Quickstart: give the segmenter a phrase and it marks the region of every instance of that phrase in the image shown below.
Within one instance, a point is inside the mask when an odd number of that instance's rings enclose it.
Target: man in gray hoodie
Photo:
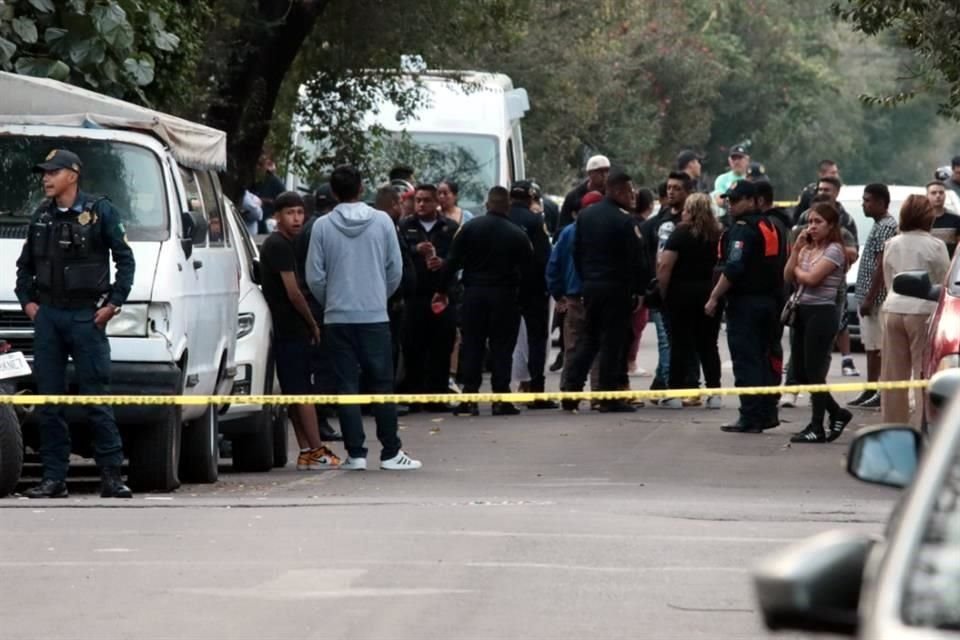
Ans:
[[[402,278],[402,259],[396,230],[388,214],[368,206],[359,199],[363,189],[361,173],[353,166],[342,166],[335,169],[330,179],[330,186],[339,203],[329,214],[316,222],[311,235],[306,264],[306,284],[325,311],[322,338],[328,347],[339,394],[359,394],[361,375],[369,384],[368,391],[375,394],[391,394],[395,390],[387,300],[399,286]],[[387,470],[414,470],[421,467],[421,463],[408,457],[401,449],[398,428],[396,403],[372,405],[381,447],[380,468]],[[338,411],[343,440],[349,457],[341,465],[340,469],[363,470],[367,467],[365,441],[360,407],[356,405],[339,405]]]

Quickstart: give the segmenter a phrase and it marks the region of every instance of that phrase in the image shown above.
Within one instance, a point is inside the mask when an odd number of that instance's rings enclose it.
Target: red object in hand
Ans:
[[[436,315],[440,315],[447,308],[448,302],[444,299],[432,301],[431,306],[432,312]]]

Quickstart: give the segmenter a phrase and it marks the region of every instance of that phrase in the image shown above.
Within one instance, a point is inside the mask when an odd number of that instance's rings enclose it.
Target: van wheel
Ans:
[[[276,468],[282,468],[286,466],[288,462],[288,419],[286,407],[282,405],[272,405],[271,409],[273,436],[273,466]]]
[[[181,486],[178,471],[180,459],[181,429],[181,409],[178,405],[164,407],[165,416],[162,421],[133,428],[127,431],[126,444],[129,461],[128,480],[134,490],[145,492],[153,491],[170,492]]]
[[[217,443],[219,423],[218,407],[208,405],[203,415],[199,418],[184,425],[182,439],[182,450],[180,458],[180,475],[184,482],[207,484],[216,482],[218,478],[219,450]]]
[[[239,421],[243,426],[243,434],[232,437],[232,450],[233,470],[241,472],[266,472],[273,468],[274,462],[274,440],[273,417],[271,407],[265,406],[261,411]]]
[[[12,406],[0,406],[0,498],[7,496],[14,491],[21,477],[24,451],[21,428],[15,411]]]

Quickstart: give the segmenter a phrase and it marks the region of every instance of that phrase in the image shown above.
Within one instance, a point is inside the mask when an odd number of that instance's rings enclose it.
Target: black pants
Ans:
[[[838,310],[837,305],[799,305],[797,312],[796,319],[791,335],[791,357],[798,384],[824,384],[829,370],[833,345],[839,324]],[[834,416],[841,408],[829,392],[811,393],[812,415],[812,425],[822,426],[826,415]]]
[[[525,323],[528,343],[528,370],[530,377],[530,390],[536,392],[544,390],[544,374],[547,352],[547,341],[549,333],[549,296],[544,292],[520,292],[520,313]]]
[[[404,393],[448,393],[450,359],[456,336],[456,323],[454,305],[449,305],[441,314],[434,314],[431,308],[431,297],[416,297],[405,300],[405,314],[403,326],[403,348],[405,356],[406,375],[403,386]]]
[[[513,288],[495,287],[467,287],[464,293],[461,330],[462,338],[458,377],[466,394],[478,392],[481,384],[486,347],[489,340],[492,363],[491,386],[494,393],[506,393],[510,391],[512,355],[519,331],[520,316],[517,290]]]
[[[778,386],[780,382],[775,366],[775,359],[772,349],[774,336],[780,327],[777,300],[774,296],[735,295],[729,296],[726,313],[727,321],[728,344],[733,364],[736,387]],[[752,426],[767,427],[778,420],[777,397],[773,395],[740,395],[740,420]]]
[[[569,376],[565,372],[564,391],[581,391],[595,357],[599,354],[599,390],[618,390],[622,385],[625,374],[624,359],[632,334],[631,326],[633,305],[631,296],[626,293],[622,287],[589,285],[584,288],[584,302],[586,310],[586,326],[572,353],[572,360],[569,364]]]
[[[669,387],[673,389],[696,388],[699,384],[699,370],[702,366],[706,388],[719,388],[721,384],[721,365],[718,344],[721,314],[720,309],[712,318],[704,313],[705,298],[693,297],[688,300],[672,303],[668,306],[667,312],[670,340],[670,364]]]

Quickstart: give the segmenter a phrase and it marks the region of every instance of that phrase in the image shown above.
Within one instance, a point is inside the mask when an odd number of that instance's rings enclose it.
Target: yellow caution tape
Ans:
[[[741,387],[714,389],[699,388],[695,389],[562,392],[529,393],[525,392],[510,393],[386,394],[330,395],[267,395],[257,396],[205,395],[172,396],[156,395],[33,395],[25,394],[0,396],[0,404],[28,406],[56,404],[61,405],[175,405],[179,406],[216,405],[282,405],[305,404],[338,405],[361,405],[391,403],[413,404],[453,402],[510,402],[527,403],[539,400],[632,400],[684,398],[712,396],[769,395],[788,393],[853,392],[870,390],[922,389],[928,385],[926,380],[888,382],[869,382],[769,387]]]

